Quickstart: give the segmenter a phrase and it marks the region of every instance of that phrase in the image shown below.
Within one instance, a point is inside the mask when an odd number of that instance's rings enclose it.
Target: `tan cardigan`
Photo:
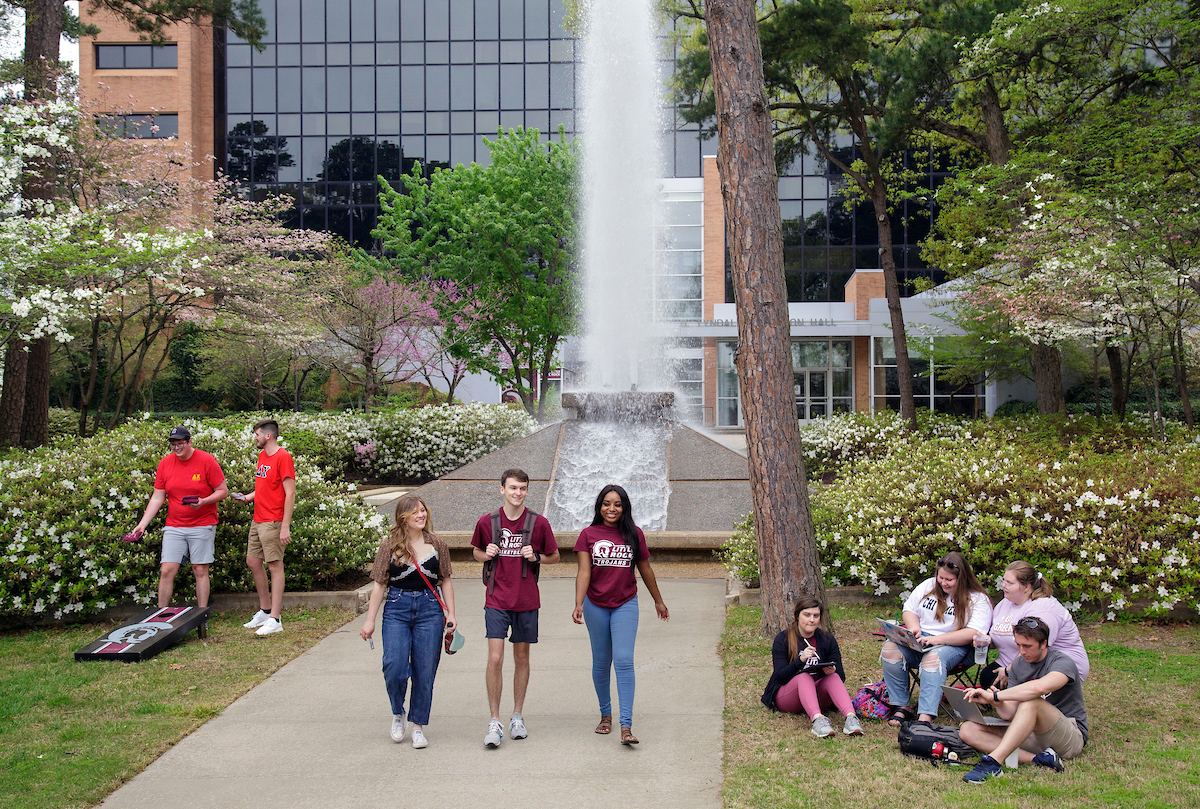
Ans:
[[[385,538],[377,552],[370,575],[371,580],[385,586],[389,585],[389,572],[390,558],[386,550],[387,538]],[[439,566],[439,575],[436,583],[438,584],[452,576],[452,567],[448,548],[444,541],[434,535],[430,535],[429,540],[438,556]]]

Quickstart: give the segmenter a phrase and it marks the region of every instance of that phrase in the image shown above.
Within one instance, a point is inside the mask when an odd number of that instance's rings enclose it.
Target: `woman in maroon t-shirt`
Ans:
[[[593,659],[592,676],[600,707],[601,718],[595,733],[610,734],[612,725],[610,670],[615,669],[620,710],[621,744],[638,744],[631,730],[635,680],[633,655],[638,623],[637,582],[633,567],[637,567],[653,599],[658,618],[669,621],[669,612],[661,596],[649,559],[649,553],[644,534],[633,521],[629,497],[622,487],[610,484],[604,487],[597,498],[593,523],[581,532],[574,548],[577,553],[576,605],[572,616],[575,623],[586,623],[591,643]]]

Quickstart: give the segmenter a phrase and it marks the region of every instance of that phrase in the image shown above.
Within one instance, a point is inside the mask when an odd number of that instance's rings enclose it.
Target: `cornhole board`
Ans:
[[[138,662],[149,659],[179,642],[191,629],[197,629],[200,638],[207,637],[207,621],[210,615],[210,608],[184,607],[150,608],[125,624],[75,651],[75,661],[112,660],[127,662]]]

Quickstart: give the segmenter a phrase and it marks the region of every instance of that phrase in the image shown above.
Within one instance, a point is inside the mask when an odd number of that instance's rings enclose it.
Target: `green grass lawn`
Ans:
[[[726,807],[949,807],[1165,807],[1200,806],[1200,627],[1195,625],[1107,624],[1080,627],[1093,667],[1084,688],[1091,732],[1087,749],[1061,774],[1026,766],[983,785],[966,785],[960,778],[970,767],[934,766],[899,754],[895,730],[880,722],[864,722],[866,734],[858,739],[841,736],[841,716],[830,717],[838,734],[822,741],[811,736],[807,718],[770,712],[758,701],[771,670],[769,640],[762,637],[759,608],[735,607],[729,610],[721,648],[726,674],[724,803]],[[882,677],[878,660],[880,641],[871,634],[879,608],[855,606],[831,610],[851,692]]]
[[[0,635],[0,802],[0,807],[84,807],[94,805],[181,739],[282,666],[352,618],[353,613],[333,607],[284,613],[285,632],[261,639],[240,625],[251,613],[231,612],[213,617],[205,641],[190,633],[182,643],[143,663],[74,662],[73,652],[114,626],[97,624]]]

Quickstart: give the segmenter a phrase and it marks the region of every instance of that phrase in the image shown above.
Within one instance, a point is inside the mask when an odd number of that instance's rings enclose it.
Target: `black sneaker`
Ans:
[[[979,784],[991,779],[1002,776],[1003,772],[1000,764],[989,755],[983,755],[979,764],[967,774],[963,776],[963,781],[968,783]]]
[[[1056,772],[1063,772],[1065,768],[1056,752],[1052,748],[1049,748],[1033,757],[1033,763],[1037,765],[1051,769]]]

